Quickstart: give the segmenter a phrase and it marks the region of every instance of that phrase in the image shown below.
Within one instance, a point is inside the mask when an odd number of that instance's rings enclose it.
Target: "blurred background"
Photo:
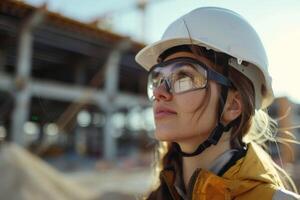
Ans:
[[[221,1],[215,0],[206,1],[196,0],[113,0],[109,1],[91,0],[30,0],[16,1],[0,0],[0,182],[0,195],[7,199],[135,199],[147,192],[151,184],[151,172],[156,142],[153,138],[154,125],[151,104],[146,97],[146,71],[140,68],[134,60],[136,53],[147,44],[158,40],[169,23],[188,11],[201,6],[219,6],[235,10],[245,17],[253,25],[264,42],[269,58],[270,67],[276,99],[269,109],[270,115],[278,120],[281,130],[279,136],[300,141],[300,106],[298,49],[300,45],[300,0],[254,2],[247,0],[242,3],[232,0]],[[288,171],[300,190],[300,145],[281,145],[271,144],[271,152],[274,160]],[[291,128],[292,135],[283,134],[285,129]]]

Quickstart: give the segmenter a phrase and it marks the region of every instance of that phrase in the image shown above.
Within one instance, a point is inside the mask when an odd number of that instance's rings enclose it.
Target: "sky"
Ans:
[[[148,44],[159,40],[165,29],[168,25],[182,15],[198,7],[205,6],[216,6],[231,9],[245,17],[255,29],[261,38],[266,50],[269,60],[269,71],[273,79],[273,87],[275,96],[287,96],[296,103],[300,103],[300,63],[298,58],[298,54],[300,46],[300,0],[245,0],[241,1],[235,0],[148,0],[148,5],[144,14],[134,6],[138,0],[84,0],[24,0],[28,3],[37,6],[47,1],[48,9],[83,22],[89,22],[100,17],[106,16],[108,26],[115,32],[129,36],[133,39],[138,41],[142,41]]]

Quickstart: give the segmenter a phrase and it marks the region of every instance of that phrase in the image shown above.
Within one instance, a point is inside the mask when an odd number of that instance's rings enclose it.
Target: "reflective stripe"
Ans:
[[[283,189],[278,189],[274,194],[273,198],[271,199],[274,200],[300,200],[300,195],[297,194],[287,190]]]

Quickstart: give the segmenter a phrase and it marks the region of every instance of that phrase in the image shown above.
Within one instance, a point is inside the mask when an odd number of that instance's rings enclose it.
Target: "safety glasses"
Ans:
[[[216,72],[209,68],[203,63],[195,59],[191,58],[183,57],[185,58],[177,58],[169,60],[165,62],[160,63],[152,67],[148,75],[148,96],[150,100],[154,100],[154,90],[162,86],[163,86],[166,91],[172,94],[181,94],[183,93],[206,88],[209,80],[213,80],[220,84],[228,87],[232,87],[231,81],[220,73]]]

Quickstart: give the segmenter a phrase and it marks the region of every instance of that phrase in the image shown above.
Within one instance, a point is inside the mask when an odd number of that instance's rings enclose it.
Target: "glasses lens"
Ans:
[[[200,89],[206,87],[207,79],[207,73],[205,69],[199,65],[198,64],[182,63],[180,64],[182,65],[177,65],[176,69],[172,72],[171,82],[172,88],[174,93],[181,93],[197,89]]]
[[[163,77],[159,70],[157,69],[153,70],[148,76],[148,80],[147,89],[148,97],[151,101],[154,97],[154,95],[153,91],[160,86],[161,83],[163,79]]]
[[[151,71],[148,77],[148,97],[152,100],[154,95],[153,92],[156,88],[160,87],[161,84],[165,82],[169,83],[170,91],[171,93],[176,94],[191,91],[197,89],[205,88],[207,83],[207,73],[206,69],[199,64],[195,63],[186,62],[180,61],[176,61],[163,67],[158,67]]]

